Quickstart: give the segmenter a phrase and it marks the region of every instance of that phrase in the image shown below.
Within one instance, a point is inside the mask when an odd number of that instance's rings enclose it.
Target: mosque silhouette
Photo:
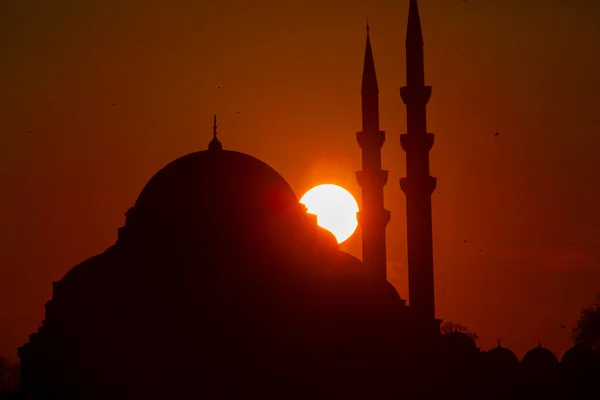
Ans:
[[[432,88],[425,85],[421,24],[416,0],[411,0],[406,39],[407,84],[399,91],[407,109],[407,133],[399,138],[407,160],[407,176],[399,181],[407,200],[407,242],[409,275],[409,303],[402,299],[386,278],[385,230],[391,214],[384,207],[383,190],[389,174],[381,168],[381,150],[386,138],[379,126],[378,89],[368,27],[362,86],[362,130],[356,134],[362,153],[362,170],[355,175],[362,190],[362,207],[358,215],[363,239],[363,261],[339,250],[334,236],[317,225],[283,177],[265,163],[249,155],[225,149],[217,137],[216,117],[208,150],[191,153],[171,162],[150,179],[127,215],[114,246],[72,268],[60,281],[53,283],[53,297],[45,305],[45,321],[20,350],[22,399],[310,398],[429,398],[442,395],[448,398],[572,398],[592,392],[599,369],[597,356],[590,348],[575,346],[560,361],[540,344],[519,361],[512,351],[501,346],[482,352],[468,335],[456,332],[441,336],[434,309],[431,195],[437,185],[429,170],[429,153],[435,138],[426,128],[426,107]]]

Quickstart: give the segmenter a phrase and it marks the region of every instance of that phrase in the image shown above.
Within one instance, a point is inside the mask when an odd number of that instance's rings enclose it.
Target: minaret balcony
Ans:
[[[385,131],[377,131],[373,132],[369,131],[360,131],[356,133],[357,141],[361,149],[372,148],[381,148],[385,142]]]
[[[357,220],[362,229],[367,226],[372,227],[380,227],[384,228],[390,222],[391,214],[389,210],[382,209],[374,213],[369,213],[365,211],[361,211],[357,212]]]
[[[432,89],[431,86],[405,86],[400,88],[400,94],[403,101],[407,106],[425,106],[428,102],[431,96]]]
[[[426,152],[430,151],[434,144],[434,134],[430,133],[423,134],[402,134],[400,137],[400,142],[403,149],[408,153],[413,153]]]
[[[427,176],[420,177],[414,178],[410,180],[406,177],[400,179],[400,186],[402,191],[407,195],[411,195],[420,193],[426,195],[432,195],[436,187],[437,181],[436,177]]]
[[[383,188],[386,184],[388,180],[388,171],[384,170],[377,171],[356,171],[356,180],[359,185],[363,189],[367,190],[372,189]]]

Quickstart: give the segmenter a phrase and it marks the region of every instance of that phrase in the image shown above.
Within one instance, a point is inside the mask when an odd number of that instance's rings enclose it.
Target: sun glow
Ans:
[[[358,225],[357,219],[358,205],[352,194],[345,189],[339,186],[331,184],[323,184],[314,187],[305,193],[299,201],[308,208],[308,213],[317,215],[317,224],[332,233],[336,238],[339,244],[345,241],[355,232]]]

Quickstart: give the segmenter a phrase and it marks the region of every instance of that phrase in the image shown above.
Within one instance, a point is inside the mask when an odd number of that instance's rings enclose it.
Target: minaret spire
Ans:
[[[422,31],[419,12],[417,0],[410,0],[409,7],[409,11],[407,29],[406,44],[415,44],[423,46],[423,40]]]
[[[367,22],[367,34],[363,68],[361,91],[362,99],[362,124],[363,131],[371,130],[372,131],[379,131],[379,116],[378,85],[369,33],[369,26]]]
[[[381,149],[385,141],[385,132],[379,130],[379,113],[378,86],[369,33],[370,29],[367,21],[367,32],[361,89],[362,105],[362,131],[357,132],[357,139],[362,151],[362,171],[356,172],[356,179],[362,190],[362,205],[358,215],[358,219],[362,232],[363,262],[377,279],[386,280],[386,237],[385,230],[390,218],[390,212],[384,208],[383,193],[383,188],[387,181],[389,171],[381,170]]]
[[[213,138],[210,142],[208,148],[208,150],[214,151],[215,150],[222,150],[222,145],[218,139],[217,138],[217,130],[216,113],[213,117]]]
[[[420,18],[417,0],[410,0],[406,39],[406,72],[407,86],[424,86],[424,60],[423,47],[424,45]]]
[[[406,151],[406,177],[400,180],[401,188],[406,196],[407,222],[407,243],[409,286],[409,305],[420,319],[430,326],[432,331],[439,331],[439,320],[435,320],[432,226],[431,196],[436,186],[436,179],[430,175],[429,162],[429,152],[434,142],[434,135],[426,130],[426,107],[431,94],[431,87],[424,84],[423,38],[417,0],[410,0],[408,18],[406,40],[406,85],[400,89],[401,97],[406,106],[407,133],[400,136],[402,148]]]

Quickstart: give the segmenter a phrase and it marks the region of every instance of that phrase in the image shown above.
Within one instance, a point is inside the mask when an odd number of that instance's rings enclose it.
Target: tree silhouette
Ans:
[[[467,336],[475,341],[478,340],[478,335],[471,331],[466,327],[458,323],[450,322],[452,321],[447,321],[442,324],[440,328],[441,335],[448,335],[452,333],[459,333],[463,334]]]
[[[4,358],[0,357],[0,392],[6,390],[6,383],[9,372],[9,364]]]
[[[4,392],[13,392],[18,390],[19,384],[19,376],[20,368],[19,364],[12,364],[8,362],[4,357],[0,357],[0,394]]]
[[[597,350],[600,346],[600,292],[596,298],[596,302],[590,306],[581,310],[580,318],[577,323],[577,327],[573,329],[573,336],[572,338],[575,344],[580,344],[592,347]]]

